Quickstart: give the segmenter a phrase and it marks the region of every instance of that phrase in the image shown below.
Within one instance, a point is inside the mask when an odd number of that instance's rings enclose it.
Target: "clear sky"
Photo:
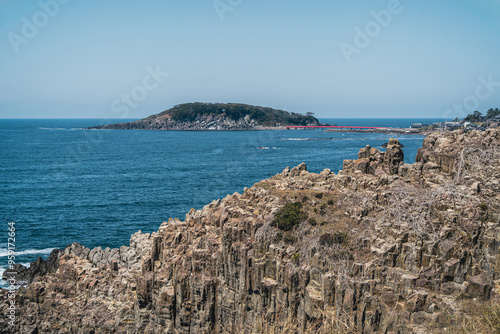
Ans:
[[[463,116],[474,109],[484,112],[491,107],[500,107],[500,0],[360,0],[356,1],[320,0],[189,0],[138,1],[124,0],[44,0],[38,1],[0,0],[0,118],[141,118],[186,102],[236,102],[273,107],[301,113],[314,112],[319,117],[443,117]]]

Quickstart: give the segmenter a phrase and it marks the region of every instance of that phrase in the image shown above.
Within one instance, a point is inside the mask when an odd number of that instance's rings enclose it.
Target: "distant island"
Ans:
[[[153,130],[255,130],[286,127],[296,125],[311,126],[322,125],[310,112],[305,115],[266,107],[248,105],[244,104],[230,103],[203,103],[197,102],[177,105],[172,108],[162,112],[134,122],[110,124],[92,127],[88,129],[130,129]]]

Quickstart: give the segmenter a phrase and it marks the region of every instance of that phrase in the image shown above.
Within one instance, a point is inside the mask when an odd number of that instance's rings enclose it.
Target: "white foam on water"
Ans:
[[[39,250],[35,249],[31,249],[20,251],[14,251],[14,255],[17,256],[22,255],[41,254],[49,254],[56,248],[47,248],[45,249],[41,249]],[[8,249],[0,249],[0,257],[5,257],[9,255],[9,253]]]
[[[45,130],[61,130],[65,131],[64,130],[68,131],[83,130],[83,128],[53,128],[43,127],[39,127],[36,129]]]
[[[9,289],[10,285],[8,281],[2,279],[4,273],[6,269],[8,269],[9,266],[8,265],[2,266],[4,265],[0,266],[0,288]],[[30,267],[30,263],[19,263],[22,265],[26,267]],[[17,286],[13,287],[17,289],[20,286]]]

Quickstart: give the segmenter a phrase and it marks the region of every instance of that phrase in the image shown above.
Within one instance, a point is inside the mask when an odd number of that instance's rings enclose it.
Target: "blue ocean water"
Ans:
[[[331,125],[348,126],[390,127],[399,128],[409,128],[412,124],[417,123],[427,124],[428,125],[439,122],[443,122],[446,120],[442,118],[322,118],[318,119],[323,123],[327,123]]]
[[[157,230],[161,222],[171,217],[183,218],[192,207],[198,209],[214,200],[251,186],[256,182],[280,172],[287,166],[293,167],[304,161],[310,171],[317,172],[329,168],[336,172],[341,169],[343,160],[356,157],[359,149],[369,144],[378,148],[389,139],[389,135],[366,133],[334,133],[316,130],[194,132],[126,130],[86,130],[82,128],[100,124],[101,120],[85,119],[2,119],[0,123],[0,186],[2,190],[0,201],[0,276],[7,265],[8,222],[16,222],[16,237],[17,263],[28,263],[40,256],[46,258],[53,248],[62,248],[75,241],[89,247],[118,247],[129,243],[130,235],[137,231],[152,232]],[[387,126],[404,127],[423,120],[417,119],[321,119],[331,124],[367,126]],[[421,146],[424,137],[413,135],[398,135],[398,139],[405,145],[405,162],[414,162],[417,149]],[[129,121],[121,119],[109,123]]]

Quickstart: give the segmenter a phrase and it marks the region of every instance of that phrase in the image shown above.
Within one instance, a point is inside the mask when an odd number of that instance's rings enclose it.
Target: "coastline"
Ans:
[[[199,210],[191,209],[183,220],[170,218],[153,233],[136,232],[130,237],[130,245],[115,249],[87,248],[78,244],[70,244],[63,250],[54,250],[47,261],[38,261],[17,278],[32,283],[18,290],[15,301],[19,311],[32,316],[21,318],[8,332],[53,332],[61,328],[89,332],[98,327],[103,333],[124,332],[147,332],[154,328],[170,334],[181,328],[184,332],[224,332],[224,328],[243,328],[242,333],[261,332],[261,323],[279,329],[289,325],[313,330],[320,319],[334,319],[325,312],[337,311],[348,317],[362,310],[363,314],[378,314],[370,326],[389,331],[409,332],[418,325],[430,334],[440,332],[468,313],[453,305],[491,299],[495,276],[493,270],[497,253],[479,253],[473,259],[467,255],[479,247],[486,249],[496,237],[497,224],[486,223],[497,216],[498,179],[490,177],[490,169],[499,170],[497,146],[500,130],[482,132],[456,131],[431,135],[426,138],[414,164],[404,164],[401,146],[397,140],[391,140],[385,153],[368,146],[359,150],[356,160],[344,160],[344,169],[337,174],[328,169],[315,173],[310,173],[304,163],[256,183],[242,192],[214,200]],[[473,170],[462,169],[459,153],[478,145],[493,158]],[[366,325],[363,317],[350,319],[351,333]],[[270,322],[266,315],[278,312],[293,312],[294,318],[276,317]],[[449,200],[458,191],[468,196],[456,197],[452,207]],[[475,162],[476,155],[465,156],[466,162]],[[335,328],[323,327],[326,332],[338,332]],[[8,291],[0,288],[0,295],[6,296]],[[459,265],[466,260],[473,262],[469,265]],[[484,233],[476,234],[477,228],[484,229]],[[396,300],[401,307],[394,309]],[[399,216],[402,209],[407,216]]]
[[[404,164],[402,147],[396,139],[391,140],[385,152],[369,147],[361,148],[354,160],[343,160],[344,169],[335,175],[329,168],[317,173],[309,172],[304,163],[256,183],[242,192],[214,200],[199,210],[191,209],[183,220],[170,218],[153,233],[135,232],[130,239],[130,245],[114,249],[90,248],[74,243],[61,250],[54,250],[48,260],[38,260],[28,268],[16,267],[17,279],[30,284],[19,289],[14,299],[20,313],[32,315],[20,319],[8,332],[54,332],[61,328],[90,332],[97,327],[104,333],[125,332],[147,332],[154,328],[170,334],[181,328],[184,332],[223,332],[227,328],[243,328],[242,333],[261,332],[261,323],[279,329],[289,325],[313,331],[321,319],[334,319],[328,312],[340,312],[347,317],[358,314],[360,308],[365,315],[377,314],[369,328],[381,328],[384,333],[394,330],[406,333],[419,326],[429,333],[439,333],[466,315],[468,311],[454,306],[494,299],[496,249],[471,258],[469,254],[477,249],[487,249],[492,242],[498,243],[497,231],[498,201],[499,181],[490,171],[500,171],[498,166],[500,130],[435,133],[425,139],[414,164]],[[366,325],[363,316],[349,320],[351,332]],[[479,145],[492,159],[477,161],[475,151],[469,150]],[[294,313],[293,319],[277,316],[270,321],[265,315]],[[472,162],[478,166],[473,171],[463,167]],[[338,332],[334,327],[322,327],[327,332]],[[0,295],[7,296],[8,290],[0,289]],[[455,195],[453,206],[448,200]],[[456,191],[467,196],[456,197]],[[464,150],[472,153],[462,157]]]
[[[206,128],[184,128],[164,129],[166,128],[158,129],[149,128],[144,129],[132,128],[107,128],[103,126],[99,127],[88,127],[84,130],[135,130],[158,131],[191,131],[195,132],[198,131],[213,132],[236,131],[312,131],[317,131],[345,133],[370,133],[393,134],[418,135],[426,136],[432,133],[440,132],[442,131],[414,131],[408,128],[397,128],[375,129],[351,129],[353,128],[345,129],[298,129],[294,128],[292,129],[285,126],[275,127],[256,126],[249,128],[224,129]]]
[[[408,128],[389,128],[385,129],[333,129],[323,130],[326,132],[339,132],[343,133],[347,132],[352,133],[375,133],[392,134],[396,134],[417,135],[426,136],[432,133],[440,132],[438,131],[414,131]]]

